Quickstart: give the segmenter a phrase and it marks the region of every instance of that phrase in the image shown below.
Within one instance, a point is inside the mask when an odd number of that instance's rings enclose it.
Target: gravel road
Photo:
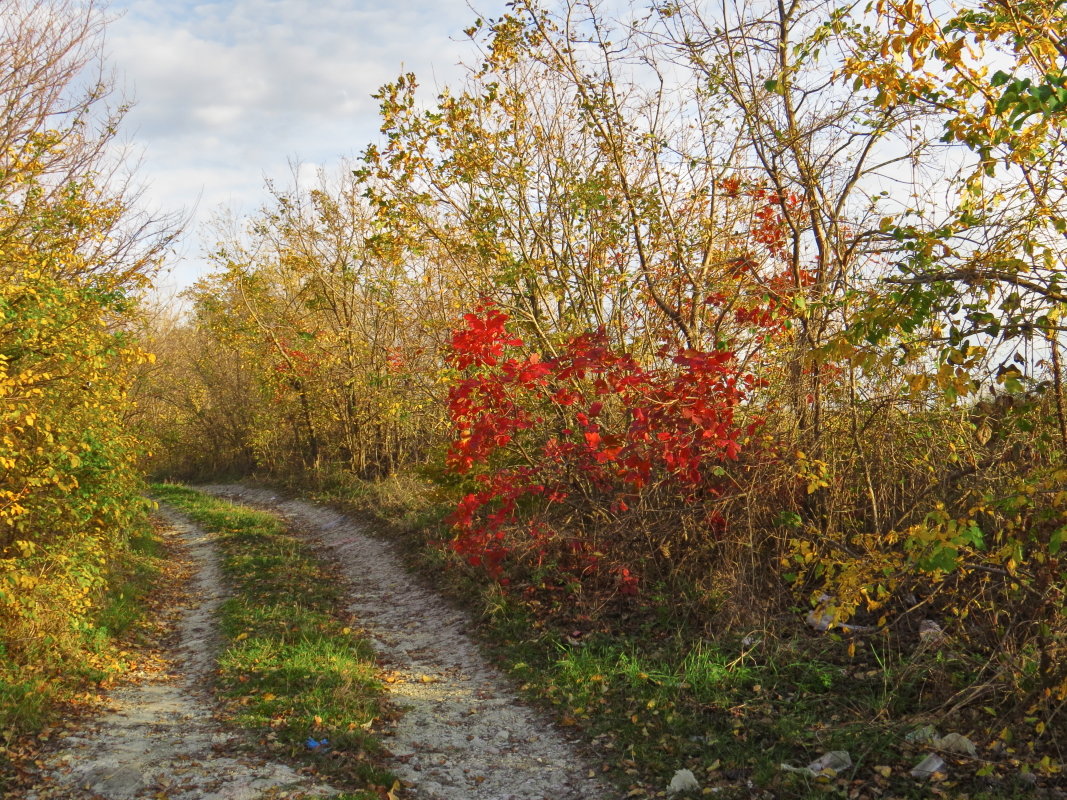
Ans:
[[[390,767],[420,800],[606,800],[614,795],[592,777],[591,769],[578,755],[575,744],[532,709],[520,703],[508,681],[487,662],[466,633],[471,620],[412,579],[389,543],[365,534],[358,523],[325,506],[282,498],[268,490],[234,485],[199,487],[220,497],[280,512],[335,559],[353,587],[350,608],[364,627],[388,672],[391,701],[404,712],[384,745],[394,754]]]
[[[215,611],[225,596],[212,537],[179,515],[164,509],[161,513],[168,525],[165,536],[177,538],[194,571],[187,596],[193,599],[177,618],[177,643],[157,667],[132,674],[123,686],[108,694],[108,711],[59,736],[43,760],[39,783],[26,796],[27,800],[129,800],[144,798],[175,800],[250,800],[315,798],[336,795],[338,791],[284,765],[243,752],[212,716],[214,704],[207,690],[215,655]]]

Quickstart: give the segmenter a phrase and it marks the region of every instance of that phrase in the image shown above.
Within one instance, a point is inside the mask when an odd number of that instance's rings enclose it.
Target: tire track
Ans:
[[[164,509],[159,512],[170,528],[166,535],[178,538],[196,570],[189,587],[189,595],[196,603],[183,610],[177,622],[178,644],[168,656],[170,670],[130,676],[141,682],[116,689],[109,694],[110,710],[80,729],[57,738],[55,749],[44,757],[40,783],[27,795],[27,800],[129,800],[164,797],[170,800],[250,800],[314,798],[334,796],[338,791],[282,764],[237,752],[237,736],[222,730],[213,715],[214,702],[205,688],[210,682],[216,654],[215,614],[225,595],[215,549],[210,535],[175,512]]]
[[[469,619],[413,580],[390,545],[362,532],[359,525],[333,509],[301,501],[280,499],[272,491],[234,485],[197,487],[212,494],[281,512],[335,557],[354,589],[350,610],[357,615],[394,680],[387,686],[392,702],[405,712],[384,742],[394,757],[389,767],[423,800],[601,800],[612,796],[578,755],[576,745],[529,708],[520,703],[508,681],[485,660],[467,633]]]

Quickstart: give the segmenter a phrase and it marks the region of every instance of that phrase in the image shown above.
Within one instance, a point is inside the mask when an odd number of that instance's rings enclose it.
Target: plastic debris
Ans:
[[[926,744],[935,742],[940,737],[937,731],[932,724],[925,724],[911,731],[905,735],[905,741],[914,744]]]
[[[933,743],[937,748],[948,752],[972,756],[977,756],[977,750],[976,745],[967,737],[958,733],[949,733],[942,737],[936,739]]]
[[[852,761],[850,755],[847,751],[830,751],[808,765],[808,769],[815,773],[820,774],[828,770],[832,770],[835,774],[844,770],[852,767]]]
[[[928,754],[910,773],[912,777],[923,779],[933,778],[937,774],[945,774],[945,762],[938,756],[934,754]]]
[[[830,751],[814,761],[805,767],[793,767],[784,763],[779,766],[783,771],[802,774],[815,778],[822,777],[834,777],[839,773],[852,767],[852,761],[850,755],[847,751]]]
[[[676,771],[670,782],[667,790],[669,794],[675,794],[692,791],[699,791],[700,787],[693,772],[688,769],[681,769]]]

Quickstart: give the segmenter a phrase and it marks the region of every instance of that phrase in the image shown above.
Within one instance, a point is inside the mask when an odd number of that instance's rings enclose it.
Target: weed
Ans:
[[[656,609],[638,605],[587,616],[576,612],[561,613],[540,595],[485,580],[439,548],[442,529],[388,529],[406,543],[405,555],[440,587],[482,619],[483,641],[529,697],[549,708],[559,722],[584,740],[599,770],[624,793],[650,797],[662,793],[675,769],[690,768],[704,789],[716,789],[718,798],[753,797],[751,785],[768,797],[793,798],[843,797],[858,790],[909,800],[934,797],[951,787],[911,778],[908,773],[926,751],[905,741],[906,732],[934,718],[942,732],[956,730],[981,739],[979,721],[943,715],[943,692],[934,684],[974,665],[963,651],[912,646],[888,634],[850,640],[831,633],[815,637],[791,624],[765,626],[754,638],[725,630],[709,640],[705,620],[685,609],[671,610],[676,594],[665,592]],[[1001,762],[987,777],[971,759],[945,756],[955,785],[975,798],[1024,797],[1024,784],[1013,779],[1021,765]],[[780,764],[804,765],[835,748],[850,752],[855,767],[828,782],[783,773]]]
[[[16,620],[6,620],[5,634],[21,632],[21,642],[17,653],[8,649],[0,637],[0,792],[15,786],[20,761],[33,760],[36,747],[34,736],[54,721],[60,707],[68,713],[82,706],[72,701],[125,671],[130,665],[120,648],[129,640],[136,641],[152,611],[146,602],[161,571],[163,552],[161,539],[149,526],[137,530],[108,561],[104,589],[91,598],[90,611],[81,617],[42,598],[28,624],[16,629]],[[71,577],[62,571],[54,580]],[[45,583],[42,592],[51,586]]]

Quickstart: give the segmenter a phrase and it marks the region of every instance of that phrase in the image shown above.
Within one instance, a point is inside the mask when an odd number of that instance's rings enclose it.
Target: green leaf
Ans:
[[[918,566],[925,571],[933,571],[952,572],[957,568],[958,562],[959,552],[957,548],[950,546],[946,546],[938,549],[919,561]]]
[[[993,76],[991,80],[991,85],[994,87],[998,87],[1004,85],[1013,79],[1013,76],[999,69]]]
[[[957,538],[958,542],[972,545],[974,548],[981,550],[985,548],[984,536],[980,528],[976,524],[972,523],[962,530]]]
[[[1058,555],[1061,549],[1064,538],[1067,538],[1067,526],[1062,526],[1052,533],[1049,540],[1049,551],[1053,556]]]

